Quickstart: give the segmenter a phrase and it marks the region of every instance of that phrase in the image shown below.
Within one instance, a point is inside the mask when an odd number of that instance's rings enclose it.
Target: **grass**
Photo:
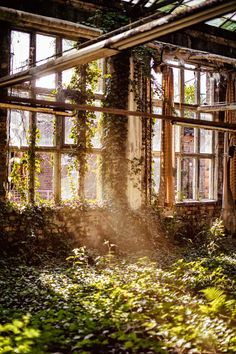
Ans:
[[[48,261],[41,266],[31,266],[7,259],[1,261],[0,276],[0,353],[29,353],[33,354],[62,353],[66,354],[89,353],[180,353],[184,354],[211,353],[236,353],[236,257],[224,254],[199,257],[186,260],[181,259],[166,268],[158,266],[158,259],[141,258],[137,259],[117,258],[110,252],[105,256],[94,255],[85,248],[75,249],[71,257],[64,262],[53,263]]]

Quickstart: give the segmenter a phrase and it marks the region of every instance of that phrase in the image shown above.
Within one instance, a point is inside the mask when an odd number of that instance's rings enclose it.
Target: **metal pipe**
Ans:
[[[153,118],[171,121],[172,124],[180,124],[186,126],[190,126],[213,130],[217,130],[231,132],[236,132],[236,124],[222,122],[218,122],[196,119],[192,119],[188,118],[157,114],[145,112],[134,111],[122,109],[113,108],[99,107],[88,105],[71,104],[63,102],[57,102],[41,100],[25,98],[17,97],[9,97],[5,99],[11,102],[11,108],[15,104],[18,108],[16,109],[20,109],[21,105],[25,111],[27,107],[31,107],[26,105],[33,105],[37,110],[41,107],[49,108],[51,109],[55,108],[58,112],[68,110],[68,111],[79,110],[85,110],[99,112],[108,113],[118,115],[140,117]],[[66,116],[70,116],[67,113]],[[2,104],[7,104],[6,102]]]

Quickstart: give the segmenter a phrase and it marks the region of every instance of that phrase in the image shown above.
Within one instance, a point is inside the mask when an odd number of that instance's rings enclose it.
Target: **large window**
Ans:
[[[59,116],[38,112],[32,112],[17,110],[9,110],[8,116],[9,128],[9,199],[20,202],[29,200],[30,186],[34,185],[33,192],[36,201],[61,200],[69,200],[77,197],[79,193],[79,175],[75,157],[73,155],[74,143],[73,134],[74,118],[70,116]],[[40,65],[44,63],[53,55],[63,55],[76,45],[74,41],[42,34],[12,30],[11,35],[11,60],[10,67],[12,74],[28,68],[32,64]],[[9,94],[24,97],[51,101],[56,99],[63,100],[63,90],[69,84],[74,73],[73,68],[62,72],[55,73],[17,87],[9,89]],[[87,171],[84,183],[84,192],[86,199],[93,200],[98,198],[98,171],[97,167],[100,154],[100,141],[99,126],[100,114],[96,114],[94,125],[95,135],[92,141],[92,147],[87,158]],[[103,88],[102,80],[100,80],[96,88],[94,104],[99,105]],[[36,131],[34,144],[30,141],[31,133]],[[33,153],[35,162],[34,166],[30,163],[29,158]],[[102,70],[102,61],[97,64]],[[21,50],[24,45],[24,51]]]
[[[216,184],[215,173],[215,150],[217,134],[211,130],[207,130],[189,125],[173,125],[173,133],[174,139],[172,143],[175,156],[175,164],[173,168],[175,172],[175,188],[176,202],[189,201],[205,201],[215,199]],[[170,65],[173,71],[173,89],[175,114],[179,116],[194,119],[209,121],[214,119],[213,114],[205,113],[201,113],[197,108],[204,103],[211,103],[213,94],[211,86],[211,77],[209,73],[201,68],[188,64],[182,65],[177,61],[171,61]],[[161,125],[161,121],[157,119],[154,123],[152,148],[153,152],[153,157],[154,189],[157,194],[160,178]],[[155,103],[154,113],[161,113],[161,102],[154,96],[153,102]]]

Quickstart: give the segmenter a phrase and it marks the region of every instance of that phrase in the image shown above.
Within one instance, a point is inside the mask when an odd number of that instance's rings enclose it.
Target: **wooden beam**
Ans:
[[[113,108],[99,107],[88,105],[71,104],[63,102],[59,102],[42,100],[26,98],[16,97],[6,97],[0,99],[0,102],[3,101],[0,105],[5,103],[11,103],[12,108],[14,104],[19,108],[15,108],[19,110],[22,105],[26,111],[26,106],[30,107],[41,108],[46,107],[44,108],[56,109],[58,112],[68,110],[66,111],[83,110],[108,113],[118,115],[140,117],[153,118],[171,121],[172,124],[180,124],[186,126],[190,126],[202,128],[207,129],[225,131],[236,132],[236,124],[215,121],[211,121],[196,119],[189,119],[191,118],[173,116],[163,115],[145,112],[127,110],[123,109]]]
[[[55,18],[38,15],[22,11],[0,6],[0,20],[11,23],[12,25],[26,29],[34,29],[43,32],[52,34],[59,35],[73,39],[85,38],[90,39],[96,38],[103,33],[98,29],[64,20],[60,20]]]
[[[74,116],[74,114],[70,112],[60,111],[56,110],[52,108],[40,107],[33,107],[28,105],[20,104],[22,103],[17,104],[13,103],[4,103],[0,102],[0,108],[7,109],[16,110],[20,110],[34,112],[38,112],[47,114],[51,114],[61,116],[66,116],[71,117],[69,116]]]
[[[185,47],[158,41],[158,42],[148,44],[148,47],[159,50],[163,53],[163,62],[165,58],[165,54],[170,54],[177,57],[181,58],[185,57],[185,61],[194,61],[205,60],[209,62],[210,63],[222,63],[232,65],[236,67],[236,58],[231,58],[221,55],[213,54],[208,52],[192,49]]]
[[[236,102],[232,103],[217,103],[213,105],[205,105],[198,107],[198,109],[197,110],[201,112],[211,112],[228,111],[236,111]]]

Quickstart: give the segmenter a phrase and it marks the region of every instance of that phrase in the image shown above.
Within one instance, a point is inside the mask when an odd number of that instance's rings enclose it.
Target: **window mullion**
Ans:
[[[63,119],[67,119],[65,117],[59,116],[55,116],[55,129],[54,134],[55,140],[56,152],[54,155],[53,177],[54,181],[54,198],[56,203],[58,203],[61,199],[61,149],[64,139],[64,129],[65,124],[63,124]],[[62,53],[62,40],[60,37],[56,37],[56,54],[58,54]],[[56,75],[55,80],[56,88],[61,87],[62,81],[62,72],[57,72]],[[62,100],[60,89],[56,96],[56,99],[60,101]]]
[[[36,113],[30,111],[29,116],[30,117],[29,124],[29,138],[28,163],[28,201],[30,204],[34,204],[35,200],[35,167],[36,151],[35,153],[36,137],[37,128],[36,119]],[[30,63],[34,64],[36,59],[36,37],[35,33],[31,33],[30,36],[30,51],[29,55]],[[30,98],[36,98],[35,91],[35,79],[30,82],[31,89],[29,93]]]

